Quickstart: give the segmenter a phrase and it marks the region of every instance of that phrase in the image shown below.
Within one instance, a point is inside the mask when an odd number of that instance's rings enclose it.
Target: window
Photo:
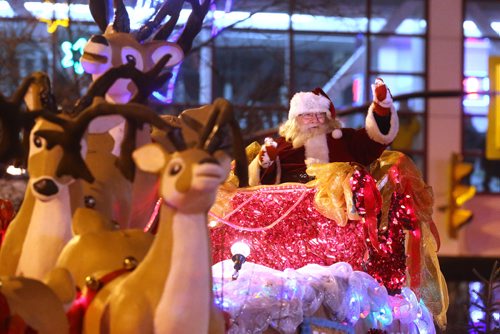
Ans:
[[[470,183],[475,186],[479,192],[500,193],[500,160],[488,160],[485,155],[485,142],[488,129],[488,113],[490,105],[490,95],[480,93],[490,90],[490,85],[488,63],[490,57],[500,56],[500,5],[499,1],[475,0],[466,0],[465,20],[463,25],[464,39],[464,60],[463,89],[470,94],[463,98],[463,116],[462,149],[465,159],[474,164],[474,170],[470,178]]]

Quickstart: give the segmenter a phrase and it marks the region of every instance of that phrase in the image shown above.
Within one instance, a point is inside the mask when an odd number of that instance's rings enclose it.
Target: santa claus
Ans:
[[[307,182],[312,179],[306,172],[307,165],[314,163],[343,162],[355,162],[366,166],[379,158],[383,151],[394,139],[398,131],[399,123],[397,114],[393,104],[392,96],[382,79],[378,78],[372,86],[373,101],[367,112],[365,127],[360,129],[342,128],[340,123],[336,118],[334,105],[327,95],[319,87],[311,92],[300,92],[295,94],[291,100],[288,120],[280,127],[279,132],[280,137],[275,141],[267,137],[265,142],[256,158],[249,164],[249,171],[250,185],[268,184],[275,184],[287,182]]]

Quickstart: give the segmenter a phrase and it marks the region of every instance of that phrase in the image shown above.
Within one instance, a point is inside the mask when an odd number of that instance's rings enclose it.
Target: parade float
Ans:
[[[210,212],[212,249],[216,301],[231,314],[235,333],[243,333],[250,328],[273,329],[286,334],[300,327],[305,334],[310,328],[327,333],[332,330],[349,333],[383,332],[422,333],[435,333],[434,322],[443,327],[446,322],[447,296],[446,284],[440,271],[436,253],[439,247],[439,240],[432,218],[432,190],[423,182],[420,172],[406,155],[394,151],[387,151],[369,169],[351,163],[335,163],[312,165],[306,171],[317,178],[306,184],[293,183],[245,188],[237,188],[234,177],[220,188],[217,200]],[[236,274],[234,267],[241,252],[245,259]]]
[[[161,118],[144,104],[148,95],[171,77],[168,70],[188,53],[210,4],[189,1],[194,10],[177,42],[166,42],[184,1],[171,1],[158,12],[160,16],[131,35],[123,2],[115,1],[115,20],[108,26],[111,9],[106,1],[90,1],[91,11],[103,34],[91,38],[82,58],[83,67],[95,80],[73,109],[60,112],[55,107],[48,76],[39,72],[27,78],[11,98],[0,96],[0,120],[4,131],[0,147],[2,163],[27,164],[29,179],[23,203],[15,216],[9,202],[1,203],[0,290],[0,333],[394,333],[433,333],[446,326],[447,292],[437,259],[439,241],[432,217],[433,195],[412,160],[400,152],[388,151],[368,166],[346,162],[311,164],[306,171],[313,181],[248,187],[246,168],[262,147],[256,142],[245,148],[230,102],[220,99],[209,105]],[[174,20],[162,24],[167,15]]]

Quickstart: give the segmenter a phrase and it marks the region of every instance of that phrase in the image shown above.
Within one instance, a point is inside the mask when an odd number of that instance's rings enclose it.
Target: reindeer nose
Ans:
[[[39,193],[46,196],[50,196],[55,194],[58,192],[58,188],[54,181],[53,181],[49,179],[41,179],[33,184],[35,190]]]
[[[90,41],[94,43],[101,44],[108,46],[109,44],[107,40],[104,36],[100,35],[93,35],[90,40]]]
[[[212,157],[208,157],[203,159],[199,162],[200,165],[206,163],[219,164],[218,160]]]

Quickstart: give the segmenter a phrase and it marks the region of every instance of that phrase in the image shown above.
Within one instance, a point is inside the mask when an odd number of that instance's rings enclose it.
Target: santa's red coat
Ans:
[[[328,148],[329,162],[355,162],[363,165],[367,165],[378,159],[387,146],[371,139],[364,128],[356,130],[351,128],[342,128],[342,137],[338,139],[334,139],[330,133],[325,134]],[[277,155],[279,158],[279,163],[274,163],[267,169],[261,168],[260,174],[261,178],[261,184],[276,184],[277,164],[281,169],[281,183],[288,182],[308,182],[310,179],[306,173],[305,154],[305,147],[293,148],[292,143],[287,141],[282,136],[275,141],[278,143],[277,150]]]

